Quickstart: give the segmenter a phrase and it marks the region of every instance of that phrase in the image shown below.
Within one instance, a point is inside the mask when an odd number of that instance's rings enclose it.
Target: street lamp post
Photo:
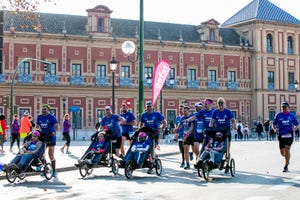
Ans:
[[[139,60],[139,116],[142,112],[143,114],[144,106],[144,59],[144,12],[144,1],[142,0],[140,0],[140,7],[139,34],[139,52],[135,61]],[[130,57],[129,57],[135,50],[135,46],[133,42],[129,41],[125,41],[122,45],[122,52],[128,56],[128,60],[130,60]]]
[[[48,65],[47,66],[47,67],[43,69],[45,70],[43,71],[47,71],[48,69],[48,66],[51,65],[51,62],[45,61],[47,60],[43,60],[32,58],[25,58],[19,62],[13,74],[11,82],[10,95],[10,124],[12,124],[13,119],[13,115],[14,99],[14,81],[17,73],[22,64],[26,61],[34,61],[41,62]]]
[[[112,111],[114,114],[115,106],[115,90],[114,92],[115,88],[115,73],[117,66],[117,60],[116,62],[115,57],[112,57],[112,60],[110,62],[110,68],[112,72]]]

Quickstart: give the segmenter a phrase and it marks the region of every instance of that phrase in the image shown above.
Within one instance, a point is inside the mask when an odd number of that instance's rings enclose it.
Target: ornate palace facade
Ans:
[[[299,61],[300,47],[300,21],[267,0],[254,0],[221,25],[214,19],[203,22],[198,26],[171,23],[145,22],[144,47],[144,92],[145,100],[151,100],[151,85],[146,79],[152,77],[156,63],[163,58],[171,63],[171,71],[163,91],[162,100],[157,102],[155,106],[158,110],[161,108],[168,121],[174,120],[180,103],[185,103],[191,106],[207,97],[215,100],[222,95],[226,100],[226,106],[235,112],[236,118],[246,123],[251,123],[255,120],[263,120],[272,118],[279,109],[281,101],[288,100],[294,113],[300,113],[300,107],[296,105],[300,95],[295,88],[295,82],[300,80]],[[99,117],[101,117],[105,106],[112,104],[112,73],[109,66],[111,60],[114,56],[118,62],[118,67],[115,73],[115,107],[118,112],[122,102],[129,101],[133,112],[138,116],[138,103],[139,69],[138,62],[130,62],[121,49],[123,41],[130,40],[138,44],[139,32],[139,20],[114,19],[110,17],[112,11],[105,6],[100,5],[87,10],[87,16],[81,16],[39,13],[13,13],[6,11],[2,13],[4,40],[0,80],[0,97],[11,94],[11,83],[16,67],[20,65],[14,81],[14,109],[5,108],[3,97],[0,108],[3,113],[10,116],[10,111],[17,112],[21,115],[27,109],[34,117],[40,113],[42,103],[47,103],[51,105],[53,113],[61,120],[65,112],[72,111],[77,128],[92,128]],[[52,63],[44,72],[44,63],[24,58],[32,58],[40,60],[46,60]]]

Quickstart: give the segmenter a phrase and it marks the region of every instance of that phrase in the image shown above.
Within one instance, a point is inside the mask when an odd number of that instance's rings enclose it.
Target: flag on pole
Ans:
[[[152,101],[153,105],[154,105],[162,88],[163,88],[165,81],[166,80],[168,76],[170,71],[170,67],[169,62],[165,60],[162,60],[158,62],[155,69],[153,78],[152,83]]]

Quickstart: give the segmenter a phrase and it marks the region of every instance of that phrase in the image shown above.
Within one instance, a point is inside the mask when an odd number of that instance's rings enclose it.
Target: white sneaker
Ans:
[[[60,150],[63,154],[64,152],[64,148],[62,148],[64,147],[60,148]]]

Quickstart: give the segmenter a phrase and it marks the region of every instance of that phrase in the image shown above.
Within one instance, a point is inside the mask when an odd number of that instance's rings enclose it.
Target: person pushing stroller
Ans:
[[[133,160],[134,160],[139,167],[142,168],[145,160],[146,159],[148,158],[151,148],[150,149],[152,141],[148,138],[146,133],[144,132],[140,132],[138,135],[137,141],[136,139],[134,142],[131,148],[127,154],[125,155],[124,160],[126,162]]]
[[[222,153],[224,146],[223,134],[221,132],[217,132],[215,136],[215,140],[213,137],[210,137],[208,142],[206,146],[204,147],[204,151],[201,153],[200,158],[198,164],[202,165],[203,160],[205,160],[208,155],[209,157],[209,164],[213,165],[214,164],[216,159],[214,158],[219,157],[216,155],[222,154]]]

